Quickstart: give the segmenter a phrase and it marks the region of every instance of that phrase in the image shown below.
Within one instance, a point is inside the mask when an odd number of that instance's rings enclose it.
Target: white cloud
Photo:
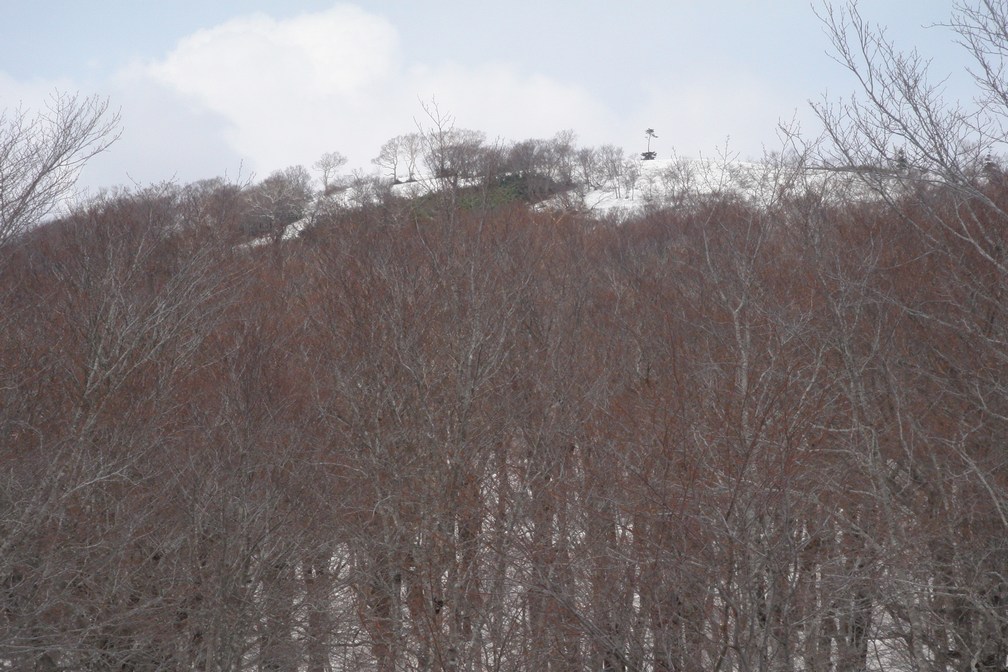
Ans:
[[[693,40],[666,51],[668,58],[646,63],[620,62],[640,57],[631,44],[612,62],[626,69],[625,81],[616,88],[588,64],[572,64],[531,41],[525,52],[494,50],[494,60],[485,60],[472,34],[458,34],[468,24],[444,19],[438,45],[407,52],[411,26],[393,24],[381,14],[346,3],[284,19],[254,12],[183,37],[158,58],[126,65],[113,79],[102,82],[17,82],[0,72],[0,106],[40,100],[51,90],[103,91],[122,112],[124,135],[108,154],[97,158],[84,174],[88,185],[169,179],[188,180],[242,169],[260,176],[292,164],[309,165],[325,152],[340,151],[349,157],[351,167],[367,168],[385,140],[428,123],[420,103],[432,100],[460,126],[482,130],[490,140],[547,137],[562,129],[574,129],[582,144],[615,143],[633,154],[645,148],[644,128],[654,127],[659,135],[656,151],[666,156],[673,147],[684,154],[713,153],[730,137],[729,149],[746,156],[759,154],[761,141],[772,141],[778,117],[809,116],[803,95],[798,98],[787,82],[763,75],[758,68],[738,67],[729,58],[709,58]],[[430,60],[450,48],[463,61]],[[567,36],[557,36],[556,49],[574,48]],[[461,47],[443,38],[457,34]]]
[[[170,89],[134,73],[122,75],[110,84],[109,99],[120,113],[122,134],[119,139],[105,152],[91,159],[82,173],[80,183],[89,189],[126,184],[146,185],[167,180],[175,180],[182,183],[223,175],[238,179],[243,169],[242,156],[229,145],[225,138],[228,123],[222,116],[203,107],[189,103]]]
[[[382,19],[345,4],[323,12],[278,21],[260,13],[235,19],[184,38],[166,58],[143,68],[148,78],[182,95],[227,121],[226,139],[238,153],[248,158],[255,169],[262,171],[313,160],[323,152],[339,148],[341,140],[353,133],[354,120],[367,111],[367,101],[381,91],[394,71],[398,41],[393,27]]]
[[[352,166],[366,167],[386,139],[426,123],[420,102],[435,99],[443,112],[451,113],[458,125],[482,130],[490,137],[520,138],[545,136],[572,127],[586,139],[604,136],[608,114],[585,90],[535,74],[523,74],[507,64],[425,64],[400,53],[397,29],[383,18],[350,5],[338,5],[326,11],[278,20],[262,14],[240,17],[182,39],[165,58],[132,68],[125,77],[144,81],[146,89],[156,85],[189,101],[195,114],[217,118],[223,125],[223,138],[259,175],[291,164],[310,164],[324,152],[338,150],[348,155]]]
[[[677,82],[675,89],[654,89],[636,103],[631,118],[618,118],[594,93],[575,83],[524,70],[508,62],[425,62],[422,55],[403,52],[396,27],[384,18],[345,3],[324,11],[280,19],[256,12],[183,37],[161,58],[124,67],[105,87],[114,107],[121,107],[124,135],[109,152],[96,158],[83,174],[83,183],[91,188],[134,181],[143,184],[172,178],[182,182],[223,174],[262,175],[293,164],[309,165],[325,152],[337,150],[349,156],[350,167],[367,168],[383,142],[395,135],[431,125],[420,105],[432,100],[460,126],[480,130],[491,140],[548,137],[563,129],[574,129],[582,144],[616,143],[633,153],[643,148],[643,128],[655,127],[662,138],[657,149],[665,154],[673,144],[682,152],[710,151],[723,144],[724,138],[763,137],[777,119],[773,96],[755,83],[739,80],[724,86],[724,80]],[[0,97],[17,87],[0,73]]]

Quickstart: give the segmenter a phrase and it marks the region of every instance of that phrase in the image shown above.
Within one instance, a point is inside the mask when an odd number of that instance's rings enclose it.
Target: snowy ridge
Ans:
[[[909,176],[884,168],[847,169],[828,167],[809,167],[775,158],[759,162],[676,157],[667,159],[627,160],[618,174],[611,174],[591,185],[582,183],[533,205],[540,210],[578,210],[604,218],[622,220],[654,209],[689,208],[715,198],[732,197],[755,207],[770,208],[782,201],[810,197],[826,202],[840,202],[847,199],[872,200],[886,192],[895,193],[905,188]],[[393,183],[376,175],[358,176],[343,179],[344,187],[317,196],[308,206],[303,216],[285,227],[278,239],[289,240],[298,237],[327,211],[380,203],[387,196],[403,199],[419,198],[450,188],[476,188],[486,180],[479,177],[459,179],[451,187],[448,180],[422,176],[414,181]],[[247,241],[246,246],[254,247],[278,240],[274,233]]]
[[[813,195],[828,201],[837,201],[852,197],[861,200],[873,198],[875,193],[858,174],[849,171],[821,168],[810,168],[782,161],[744,162],[707,159],[674,158],[636,161],[636,175],[630,167],[621,185],[609,184],[587,191],[583,199],[585,208],[591,212],[618,218],[631,216],[647,209],[685,207],[714,197],[733,196],[756,207],[770,207],[784,199]]]

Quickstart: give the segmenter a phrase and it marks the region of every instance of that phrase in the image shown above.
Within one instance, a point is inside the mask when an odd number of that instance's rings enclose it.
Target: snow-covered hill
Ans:
[[[636,161],[634,165],[628,164],[621,179],[586,191],[582,200],[586,209],[600,215],[623,217],[651,208],[681,207],[717,196],[732,195],[756,206],[769,207],[783,199],[813,193],[828,200],[846,197],[869,198],[870,191],[854,172],[805,167],[780,160],[768,160],[764,162],[743,162],[707,159],[673,158]]]
[[[782,200],[810,196],[827,201],[854,198],[862,200],[875,197],[877,192],[870,186],[870,181],[876,182],[876,187],[898,188],[905,183],[905,176],[883,168],[864,170],[804,167],[796,162],[771,158],[762,162],[749,162],[695,158],[677,157],[651,160],[627,159],[618,168],[587,183],[575,183],[573,187],[535,204],[536,208],[546,210],[575,209],[609,219],[621,220],[649,210],[692,206],[715,197],[731,196],[758,207],[771,207]],[[296,237],[313,224],[321,213],[331,208],[346,208],[379,202],[388,195],[404,199],[421,198],[448,188],[470,189],[485,184],[485,178],[475,177],[450,181],[426,177],[414,181],[391,184],[376,175],[358,176],[345,180],[345,187],[320,196],[309,206],[305,216],[289,224],[281,236],[284,240]],[[275,235],[271,234],[246,243],[253,246],[276,240]]]

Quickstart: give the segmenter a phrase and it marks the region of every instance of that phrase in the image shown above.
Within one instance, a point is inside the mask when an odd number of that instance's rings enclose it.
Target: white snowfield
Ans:
[[[838,168],[830,167],[810,167],[772,157],[761,162],[698,158],[675,157],[648,160],[626,159],[618,172],[589,184],[581,183],[533,206],[542,210],[577,210],[608,219],[622,220],[650,210],[691,207],[717,197],[731,196],[756,207],[771,207],[783,200],[809,197],[828,202],[848,199],[867,200],[878,198],[883,191],[895,193],[905,188],[910,178],[918,182],[927,177],[883,167]],[[309,207],[304,217],[287,225],[280,239],[289,240],[297,237],[327,210],[380,202],[383,193],[402,198],[418,198],[450,187],[447,180],[422,176],[414,181],[393,183],[373,175],[344,179],[346,186],[327,195],[320,195]],[[244,245],[253,247],[277,240],[272,234],[252,240]],[[456,181],[455,187],[472,187],[481,183],[478,177]]]
[[[728,161],[704,158],[674,158],[637,161],[637,173],[624,174],[623,184],[617,185],[610,183],[585,192],[583,202],[588,211],[611,217],[621,218],[634,215],[648,209],[686,207],[715,197],[732,196],[757,207],[770,207],[786,199],[812,196],[827,201],[851,198],[862,200],[878,197],[878,193],[871,183],[897,188],[900,176],[886,169],[873,169],[874,178],[867,181],[865,169],[812,168],[777,160],[758,162]]]

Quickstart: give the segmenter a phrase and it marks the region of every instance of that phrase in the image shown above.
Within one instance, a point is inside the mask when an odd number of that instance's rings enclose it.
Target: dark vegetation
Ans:
[[[1005,655],[1005,441],[1004,276],[999,267],[1006,189],[992,181],[967,200],[951,189],[926,186],[891,209],[875,202],[809,206],[807,200],[760,211],[728,198],[691,212],[661,211],[615,226],[580,217],[537,213],[522,204],[457,207],[448,193],[423,204],[398,199],[337,212],[300,239],[250,248],[234,245],[243,207],[229,186],[159,189],[118,196],[36,230],[2,251],[2,404],[3,653],[16,669],[329,669],[541,669],[862,669],[879,644],[888,659],[909,665],[917,655],[975,659],[979,670],[998,670]],[[976,248],[937,224],[968,209],[990,247]]]

